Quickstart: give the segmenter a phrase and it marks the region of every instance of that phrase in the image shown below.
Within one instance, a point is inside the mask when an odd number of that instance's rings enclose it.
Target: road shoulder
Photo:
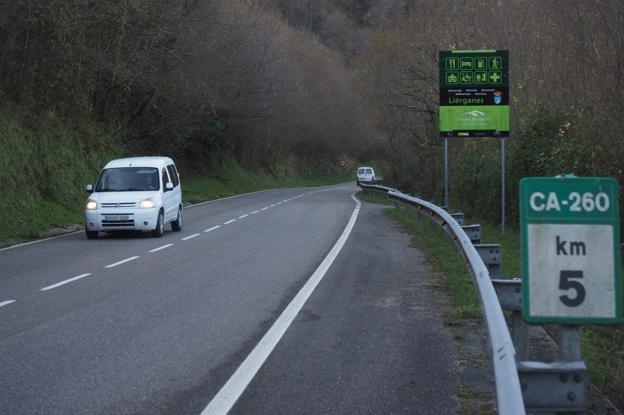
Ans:
[[[453,340],[443,321],[444,298],[434,287],[437,276],[428,269],[421,253],[410,246],[409,237],[375,205],[364,203],[357,223],[346,245],[317,289],[234,408],[230,413],[408,413],[435,414],[456,412],[457,361]]]

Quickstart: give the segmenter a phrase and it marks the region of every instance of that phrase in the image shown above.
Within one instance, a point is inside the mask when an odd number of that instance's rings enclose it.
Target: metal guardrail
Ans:
[[[455,243],[461,251],[469,267],[480,298],[481,306],[485,319],[491,346],[491,358],[493,365],[495,378],[497,403],[499,412],[504,415],[526,414],[524,402],[516,362],[514,345],[496,292],[490,276],[490,272],[473,244],[471,239],[459,223],[448,213],[442,208],[430,202],[407,195],[395,189],[378,185],[359,184],[364,189],[384,193],[392,200],[412,207],[438,224]]]

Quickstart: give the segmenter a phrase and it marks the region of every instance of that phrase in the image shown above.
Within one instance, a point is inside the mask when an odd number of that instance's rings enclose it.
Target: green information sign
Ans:
[[[614,324],[622,321],[619,218],[617,181],[610,178],[583,178],[571,176],[525,178],[520,181],[520,212],[522,264],[523,318],[528,322],[543,323],[583,324],[587,323]]]
[[[509,62],[508,51],[496,50],[480,50],[476,51],[439,51],[440,79],[440,133],[442,137],[467,137],[482,136],[505,137],[509,135],[509,89],[508,72]]]

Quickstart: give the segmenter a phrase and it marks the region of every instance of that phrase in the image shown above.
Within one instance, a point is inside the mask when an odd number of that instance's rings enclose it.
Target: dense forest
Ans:
[[[617,177],[622,183],[624,151],[617,129],[624,112],[624,94],[620,88],[624,64],[624,4],[618,0],[521,0],[505,1],[463,0],[213,0],[157,1],[135,0],[0,0],[3,12],[0,16],[0,179],[22,190],[29,180],[37,182],[34,198],[49,198],[61,191],[53,185],[68,160],[96,172],[108,154],[169,154],[191,175],[209,174],[227,159],[245,167],[280,174],[336,171],[342,160],[376,165],[390,185],[440,201],[442,194],[442,144],[438,132],[438,51],[454,49],[509,49],[512,122],[507,158],[511,223],[517,215],[517,184],[520,176],[568,173]],[[496,223],[499,218],[499,145],[495,139],[450,140],[451,203]],[[69,178],[82,187],[83,176]]]

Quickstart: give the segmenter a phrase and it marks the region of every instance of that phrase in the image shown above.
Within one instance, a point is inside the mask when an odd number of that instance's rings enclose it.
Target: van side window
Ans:
[[[174,169],[174,166],[172,165],[168,165],[167,168],[169,175],[173,183],[174,187],[177,187],[179,184],[179,179]]]
[[[175,179],[176,177],[177,184],[180,184],[180,181],[179,176],[180,178],[179,172],[178,172],[176,167],[175,164],[172,164],[172,169],[175,174]]]
[[[170,181],[167,173],[167,169],[163,167],[162,172],[162,176],[163,190],[166,190],[166,184]]]

